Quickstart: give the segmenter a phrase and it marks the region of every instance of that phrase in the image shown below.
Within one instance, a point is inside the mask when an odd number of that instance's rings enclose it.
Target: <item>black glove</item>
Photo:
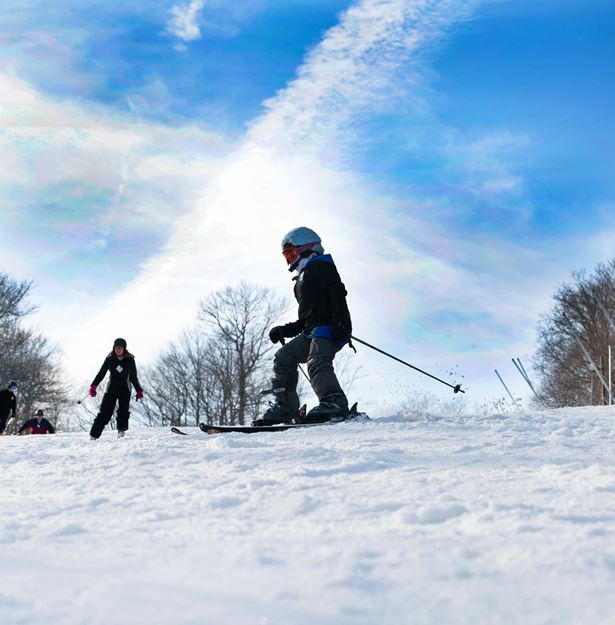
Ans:
[[[346,340],[350,337],[352,330],[350,326],[343,322],[339,322],[332,325],[332,331],[331,329],[332,338],[337,341],[341,341]]]
[[[285,335],[284,330],[284,326],[276,326],[271,329],[269,333],[269,337],[271,342],[275,344],[279,342],[283,342]]]

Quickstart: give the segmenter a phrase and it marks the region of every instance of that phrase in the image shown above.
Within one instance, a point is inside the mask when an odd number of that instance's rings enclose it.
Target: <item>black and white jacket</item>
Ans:
[[[136,364],[133,354],[126,352],[123,358],[119,359],[112,353],[106,358],[98,373],[91,384],[97,386],[101,383],[108,371],[110,375],[107,387],[107,392],[115,393],[130,392],[132,384],[137,391],[143,390],[138,380]]]

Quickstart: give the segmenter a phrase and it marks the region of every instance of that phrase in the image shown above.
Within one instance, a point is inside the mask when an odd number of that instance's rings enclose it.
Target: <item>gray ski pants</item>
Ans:
[[[299,408],[299,400],[296,390],[298,379],[298,364],[307,362],[308,374],[312,388],[320,401],[326,398],[334,398],[339,403],[347,405],[347,399],[334,372],[333,359],[340,348],[335,341],[323,338],[316,338],[310,339],[300,334],[281,347],[275,354],[273,368],[274,377],[272,381],[273,388],[285,387],[285,392],[277,395],[277,400],[287,406],[295,414]]]

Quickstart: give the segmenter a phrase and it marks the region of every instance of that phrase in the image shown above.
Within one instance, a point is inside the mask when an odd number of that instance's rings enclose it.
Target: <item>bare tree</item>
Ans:
[[[155,363],[144,371],[143,377],[147,382],[147,389],[139,412],[147,425],[197,425],[203,421],[224,424],[246,423],[246,419],[258,416],[262,403],[261,390],[268,385],[269,356],[272,350],[268,337],[268,331],[286,308],[285,301],[275,297],[267,288],[243,283],[217,291],[199,304],[198,315],[200,323],[186,330],[160,354]]]
[[[25,281],[19,282],[11,278],[8,274],[0,273],[0,325],[8,321],[14,320],[29,315],[36,309],[35,306],[28,304],[26,300],[32,286],[31,282]]]
[[[206,356],[208,348],[206,338],[194,330],[185,330],[179,339],[162,352],[155,365],[145,369],[143,377],[147,380],[147,391],[144,397],[140,412],[143,414],[148,425],[198,425],[203,417],[207,403],[212,400],[208,396]]]
[[[615,259],[605,264],[599,264],[592,276],[583,272],[573,273],[574,283],[562,285],[554,296],[553,309],[541,319],[538,328],[538,347],[533,364],[542,377],[539,393],[539,403],[549,407],[575,406],[608,403],[608,393],[604,387],[603,381],[608,385],[609,374],[607,363],[608,345],[615,346],[615,333],[602,309],[612,314],[615,310]]]
[[[67,405],[69,389],[64,382],[60,366],[60,354],[58,349],[51,345],[45,337],[23,326],[23,319],[37,309],[27,301],[33,284],[28,281],[17,281],[4,273],[0,273],[0,380],[4,383],[10,379],[16,380],[19,385],[17,400],[17,412],[20,417],[31,417],[35,408],[44,408],[48,419],[57,426],[62,424],[62,419]],[[11,430],[16,430],[18,424],[14,423]]]
[[[19,389],[17,400],[19,416],[30,417],[36,408],[44,408],[48,419],[56,425],[61,425],[61,418],[68,403],[69,390],[63,379],[59,363],[59,354],[57,349],[49,343],[47,339],[29,329],[22,328],[17,320],[5,321],[0,338],[0,380],[14,379],[18,381]]]
[[[275,296],[269,289],[241,282],[236,286],[230,286],[211,295],[199,304],[199,319],[204,323],[206,331],[217,345],[217,349],[210,351],[209,363],[226,395],[225,400],[234,404],[233,411],[230,415],[230,422],[245,423],[246,415],[255,416],[261,403],[259,392],[262,388],[264,378],[262,371],[264,363],[272,351],[272,347],[268,340],[268,331],[287,308],[286,301]]]

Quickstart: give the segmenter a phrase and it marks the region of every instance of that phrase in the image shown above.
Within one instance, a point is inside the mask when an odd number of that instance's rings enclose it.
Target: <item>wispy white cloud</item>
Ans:
[[[112,212],[117,209],[124,224],[133,220],[155,225],[161,219],[168,223],[156,200],[171,194],[178,201],[178,190],[184,190],[187,198],[217,171],[221,157],[229,152],[230,146],[223,136],[195,126],[172,127],[162,124],[140,122],[135,115],[116,112],[103,106],[47,96],[16,77],[0,74],[0,173],[6,201],[12,188],[24,187],[32,199],[50,187],[69,185],[77,199],[84,189],[96,189],[113,197],[113,206],[105,205],[100,209],[100,220],[111,224],[119,218]],[[178,212],[186,211],[185,198],[175,206]]]
[[[531,139],[527,133],[516,133],[506,130],[496,130],[475,138],[454,138],[449,135],[449,139],[443,150],[443,154],[456,163],[460,164],[465,175],[469,188],[473,188],[479,193],[483,192],[492,193],[521,191],[522,181],[520,177],[511,173],[511,167],[520,160],[531,144]]]
[[[441,43],[449,28],[460,20],[468,18],[480,0],[414,0],[392,0],[384,1],[364,0],[349,9],[337,25],[328,32],[321,43],[310,52],[291,83],[265,103],[268,112],[255,123],[250,134],[251,140],[268,144],[274,136],[276,145],[286,150],[294,146],[302,152],[309,146],[330,150],[341,143],[347,132],[352,136],[352,120],[362,113],[390,110],[400,105],[409,110],[423,106],[422,99],[425,94],[425,56]]]
[[[0,74],[0,202],[5,227],[0,234],[0,265],[22,277],[33,279],[40,285],[38,290],[51,298],[45,314],[49,324],[60,330],[80,322],[90,309],[85,302],[118,290],[119,280],[132,276],[146,256],[157,251],[160,243],[176,225],[178,218],[190,210],[202,187],[215,177],[231,147],[224,136],[193,125],[176,127],[155,123],[141,123],[137,116],[79,100],[51,97],[14,76]],[[77,298],[82,302],[81,310],[69,304]],[[72,281],[62,279],[63,272],[74,277]],[[94,301],[92,309],[100,308]]]
[[[189,42],[197,40],[201,37],[201,31],[199,25],[199,21],[200,15],[205,4],[205,0],[191,0],[190,4],[180,4],[173,6],[170,10],[170,18],[167,24],[167,32],[178,39],[182,42]],[[180,49],[183,44],[178,44]]]

